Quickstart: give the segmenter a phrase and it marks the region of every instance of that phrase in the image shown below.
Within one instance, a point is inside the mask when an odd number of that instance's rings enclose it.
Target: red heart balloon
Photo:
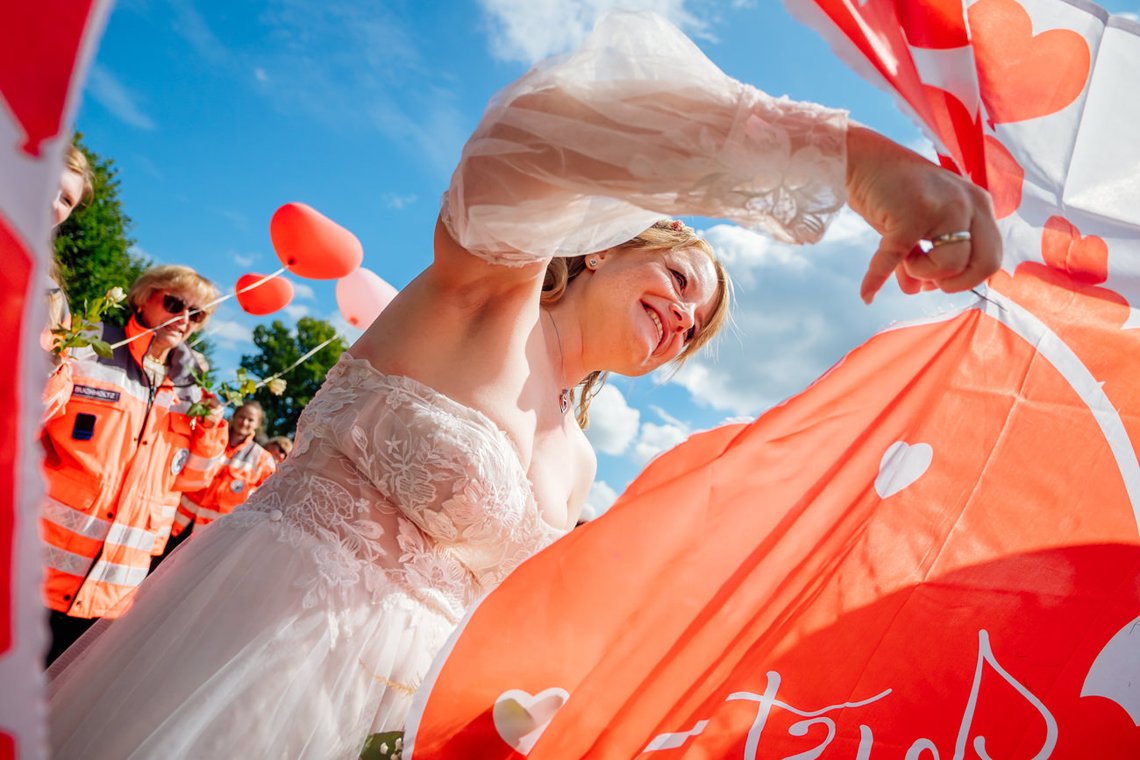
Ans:
[[[338,279],[347,275],[359,267],[363,259],[363,249],[361,243],[351,232],[309,206],[301,203],[286,203],[275,212],[270,222],[270,234],[277,255],[288,270],[299,276],[315,279]]]
[[[257,273],[247,273],[238,279],[235,288],[238,303],[246,312],[255,315],[266,315],[281,309],[292,301],[294,294],[294,287],[290,281],[280,276],[273,277],[247,290],[251,286],[268,276]]]

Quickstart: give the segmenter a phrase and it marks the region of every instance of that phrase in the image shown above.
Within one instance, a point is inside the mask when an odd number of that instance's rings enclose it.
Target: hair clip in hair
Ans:
[[[669,230],[677,232],[693,232],[692,228],[686,226],[680,220],[666,219],[662,219],[654,223],[653,227],[660,229]]]

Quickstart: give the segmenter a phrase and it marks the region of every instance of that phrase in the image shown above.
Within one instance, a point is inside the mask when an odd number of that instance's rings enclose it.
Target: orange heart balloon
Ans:
[[[359,267],[363,259],[363,249],[359,240],[349,231],[311,207],[301,203],[286,203],[275,212],[270,223],[271,240],[278,256],[287,269],[298,276],[314,279],[338,279],[347,275]]]
[[[235,286],[237,300],[242,309],[252,315],[265,315],[277,311],[290,303],[294,295],[294,288],[291,282],[283,277],[277,276],[266,279],[267,275],[256,273],[248,273],[239,278]],[[251,288],[261,280],[265,281]]]

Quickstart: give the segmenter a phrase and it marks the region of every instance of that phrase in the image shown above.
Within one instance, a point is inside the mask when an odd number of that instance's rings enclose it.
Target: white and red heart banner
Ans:
[[[83,76],[111,3],[107,0],[13,0],[0,9],[0,297],[0,352],[5,358],[6,382],[0,383],[0,573],[0,760],[46,758],[43,663],[47,642],[45,613],[40,591],[41,570],[38,513],[42,491],[41,450],[36,441],[42,408],[40,399],[49,365],[38,340],[47,321],[45,269],[50,259],[50,208],[59,180]]]
[[[603,519],[578,530],[520,567],[470,614],[418,695],[407,738],[412,757],[653,758],[1140,758],[1140,318],[1132,305],[1140,302],[1140,25],[1076,0],[799,0],[788,5],[830,39],[838,54],[892,90],[934,139],[944,162],[991,189],[1004,235],[1007,261],[980,302],[958,314],[887,330],[854,351],[806,391],[755,421],[701,433],[653,462]]]

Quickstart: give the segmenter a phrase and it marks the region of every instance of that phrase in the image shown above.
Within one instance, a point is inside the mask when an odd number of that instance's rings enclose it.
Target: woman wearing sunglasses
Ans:
[[[53,661],[98,618],[118,615],[117,605],[146,577],[153,555],[161,555],[170,532],[181,493],[207,486],[221,463],[228,436],[221,405],[195,385],[192,372],[205,368],[203,360],[185,342],[207,320],[218,289],[194,270],[183,266],[158,266],[145,271],[130,288],[127,299],[134,312],[124,328],[104,323],[101,338],[111,346],[128,339],[105,359],[89,348],[74,350],[52,378],[52,395],[68,400],[46,420],[41,437],[47,450],[45,468],[49,488],[42,517],[45,552],[45,599],[51,611],[52,644],[48,659]],[[212,409],[208,417],[195,420],[187,415],[190,405],[200,399]]]

